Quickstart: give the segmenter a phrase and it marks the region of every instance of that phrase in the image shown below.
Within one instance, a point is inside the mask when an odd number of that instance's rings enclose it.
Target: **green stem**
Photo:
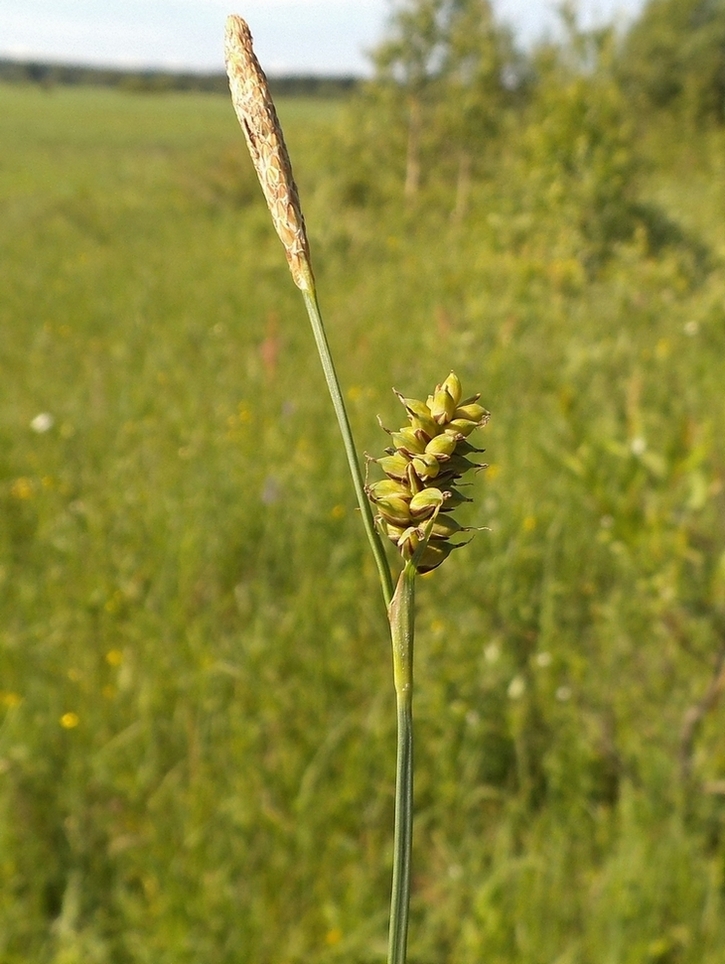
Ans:
[[[414,623],[414,595],[416,568],[409,561],[400,575],[395,592],[388,610],[391,631],[398,728],[397,747],[393,874],[389,936],[388,964],[405,964],[406,956],[410,894],[413,808],[413,727],[412,722]]]
[[[386,606],[390,605],[393,594],[393,587],[391,574],[380,537],[375,527],[370,504],[365,491],[363,478],[343,398],[326,335],[314,286],[311,284],[310,289],[302,291],[326,381],[342,436],[347,459],[355,491],[363,522],[376,563]]]

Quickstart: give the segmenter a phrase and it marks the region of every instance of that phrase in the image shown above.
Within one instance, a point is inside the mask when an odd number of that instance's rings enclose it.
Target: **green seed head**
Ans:
[[[413,458],[412,463],[413,470],[422,482],[435,478],[440,473],[440,463],[435,455],[426,453]]]
[[[410,416],[411,426],[417,434],[423,437],[427,441],[438,435],[441,430],[440,426],[435,422],[430,414],[424,417],[416,416]]]
[[[457,440],[456,436],[446,433],[434,437],[425,447],[425,454],[432,455],[442,461],[446,460],[456,450]]]
[[[376,460],[385,474],[391,479],[402,481],[406,480],[407,471],[410,460],[408,456],[399,451],[394,454]]]
[[[475,428],[479,427],[476,422],[463,418],[456,417],[449,422],[445,428],[445,433],[454,433],[466,437],[472,433]]]
[[[410,455],[421,454],[426,450],[426,445],[424,439],[412,427],[408,426],[396,432],[390,432],[391,438],[396,449],[404,452]]]
[[[446,499],[446,495],[439,489],[434,487],[424,488],[424,489],[412,496],[409,505],[409,510],[411,519],[421,521],[429,518],[435,513],[441,510]]]
[[[455,413],[452,417],[456,419],[464,419],[473,423],[477,426],[481,425],[487,416],[486,410],[474,400],[466,403],[455,409]],[[476,400],[479,396],[475,396]]]
[[[369,498],[373,503],[377,503],[379,500],[392,497],[397,497],[411,499],[411,494],[406,484],[390,478],[386,478],[366,485],[366,491]]]
[[[462,396],[462,390],[460,381],[455,373],[452,371],[443,383],[441,387],[447,391],[453,399],[456,407],[459,404]]]
[[[400,497],[390,496],[392,497],[377,499],[376,504],[377,508],[380,515],[385,521],[395,526],[406,526],[410,524],[411,518],[409,502]]]
[[[456,410],[456,402],[446,388],[439,387],[432,396],[429,396],[428,405],[432,416],[435,422],[440,425],[444,425],[450,421]]]
[[[467,439],[475,429],[485,426],[489,415],[478,402],[479,394],[463,399],[460,381],[452,371],[442,384],[436,386],[425,402],[395,392],[407,412],[409,424],[397,431],[388,431],[394,446],[386,450],[388,454],[375,461],[387,478],[367,485],[366,491],[377,513],[377,520],[382,532],[396,545],[404,560],[413,560],[418,572],[428,572],[440,565],[454,549],[464,544],[451,542],[451,538],[467,530],[454,519],[452,513],[462,503],[471,501],[455,487],[466,472],[483,467],[466,456],[479,452]]]

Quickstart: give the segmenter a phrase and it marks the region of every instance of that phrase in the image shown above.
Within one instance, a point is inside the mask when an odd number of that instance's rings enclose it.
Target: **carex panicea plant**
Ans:
[[[245,137],[276,230],[282,242],[294,282],[302,292],[342,438],[363,523],[376,562],[390,626],[398,723],[393,871],[388,958],[389,964],[402,964],[406,961],[412,834],[413,756],[412,703],[415,576],[436,569],[461,542],[451,541],[468,530],[454,519],[454,510],[469,499],[460,489],[460,478],[481,465],[468,457],[481,451],[468,442],[472,432],[486,423],[489,415],[479,403],[479,394],[464,399],[459,378],[452,372],[424,401],[397,394],[407,413],[408,424],[397,431],[388,430],[392,444],[379,459],[368,459],[382,470],[384,478],[366,483],[361,468],[319,308],[304,219],[288,153],[266,78],[254,54],[250,30],[243,19],[232,14],[226,21],[225,58],[233,105]],[[403,565],[395,586],[381,537],[387,538],[398,548]]]

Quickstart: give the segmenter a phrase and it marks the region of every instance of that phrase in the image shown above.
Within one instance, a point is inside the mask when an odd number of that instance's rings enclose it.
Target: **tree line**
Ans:
[[[133,70],[61,64],[38,61],[21,61],[0,59],[0,82],[37,85],[49,90],[56,86],[91,86],[114,87],[133,92],[160,93],[174,91],[189,91],[228,94],[228,82],[224,72],[207,72],[152,70]],[[269,83],[277,96],[338,97],[349,94],[358,83],[357,77],[349,76],[325,76],[302,74],[271,77]]]

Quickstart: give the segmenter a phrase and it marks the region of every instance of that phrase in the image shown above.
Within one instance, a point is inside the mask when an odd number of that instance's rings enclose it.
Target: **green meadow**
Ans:
[[[392,843],[395,718],[386,617],[302,301],[293,285],[227,97],[0,85],[0,961],[5,964],[369,964],[385,960]],[[481,439],[490,468],[476,476],[463,522],[486,529],[419,584],[416,653],[416,776],[410,964],[721,964],[725,959],[725,708],[717,703],[725,678],[725,135],[661,126],[635,139],[634,192],[642,222],[601,244],[580,194],[548,172],[548,128],[519,152],[513,132],[496,146],[461,218],[450,218],[452,187],[433,185],[412,210],[386,186],[396,175],[367,162],[345,103],[290,100],[279,105],[307,220],[320,298],[359,450],[378,456],[388,443],[375,418],[396,429],[405,415],[390,388],[423,398],[453,368],[493,415]],[[537,208],[537,186],[547,181],[551,205]]]

